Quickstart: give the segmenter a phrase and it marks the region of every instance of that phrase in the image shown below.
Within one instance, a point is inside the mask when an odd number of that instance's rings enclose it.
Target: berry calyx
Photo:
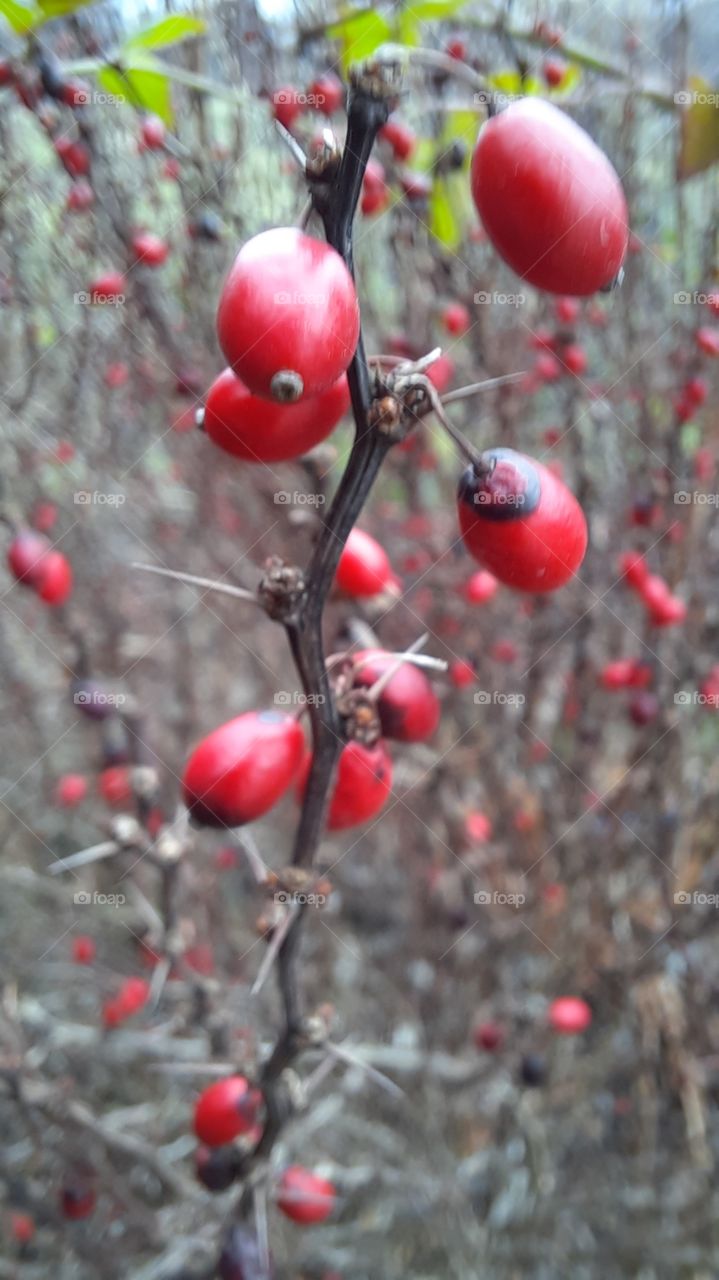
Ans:
[[[591,294],[612,282],[620,270],[628,245],[628,216],[625,198],[617,174],[608,159],[584,130],[552,104],[533,97],[517,100],[482,126],[473,157],[471,177],[473,197],[484,227],[497,252],[520,277],[548,292],[580,296]]]
[[[197,824],[213,827],[234,827],[253,821],[273,807],[292,784],[301,765],[305,742],[301,727],[292,716],[273,710],[245,713],[217,728],[199,743],[188,760],[183,776],[183,797],[192,818]]]
[[[216,1082],[206,1088],[197,1100],[194,1115],[194,1131],[199,1140],[210,1148],[222,1146],[249,1132],[256,1126],[260,1100],[259,1092],[251,1088],[245,1076],[237,1075]]]
[[[368,534],[357,528],[353,528],[348,537],[339,560],[336,576],[336,585],[347,595],[353,597],[371,597],[386,590],[394,578],[392,567],[387,554],[378,542]]]
[[[302,1225],[315,1225],[325,1221],[332,1213],[337,1197],[336,1190],[332,1182],[299,1165],[294,1165],[285,1169],[279,1181],[277,1197],[277,1206],[284,1215],[296,1223]]]
[[[219,341],[228,363],[253,393],[285,403],[320,394],[344,374],[355,352],[359,333],[359,309],[353,279],[339,254],[331,246],[308,236],[296,228],[276,228],[254,237],[242,247],[226,280],[220,300],[217,320]]]
[[[549,1023],[552,1029],[559,1034],[570,1035],[580,1034],[588,1028],[592,1020],[592,1011],[587,1002],[578,997],[566,996],[554,1000],[550,1006],[548,1014]]]
[[[428,740],[436,730],[440,715],[440,703],[427,677],[420,669],[409,662],[400,665],[381,691],[377,700],[377,709],[383,734],[387,737],[406,742],[419,742]],[[396,666],[397,660],[393,654],[382,650],[361,650],[354,655],[354,685],[370,688],[389,670]]]
[[[459,522],[463,539],[469,552],[500,581],[519,590],[542,593],[558,589],[574,575],[582,562],[587,547],[587,526],[581,508],[569,490],[550,470],[539,463],[510,449],[494,449],[482,454],[478,464],[470,465],[461,478],[458,493]]]
[[[303,399],[294,404],[275,404],[251,393],[233,370],[228,368],[221,373],[212,385],[207,395],[203,425],[206,433],[217,446],[233,456],[252,463],[282,462],[296,458],[307,452],[330,434],[349,407],[350,397],[345,373],[320,395]]]

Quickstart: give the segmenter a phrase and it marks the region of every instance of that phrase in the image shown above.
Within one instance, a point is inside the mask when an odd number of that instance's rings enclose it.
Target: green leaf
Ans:
[[[719,159],[719,94],[705,81],[699,77],[694,76],[689,79],[685,95],[689,102],[677,104],[681,107],[681,145],[677,168],[678,181],[683,181],[707,169]]]
[[[430,230],[437,240],[447,248],[453,250],[457,248],[461,241],[461,230],[453,209],[448,190],[444,181],[438,178],[434,182],[429,206],[430,224]]]
[[[173,127],[174,119],[171,97],[171,85],[167,75],[149,59],[139,65],[125,67],[121,70],[108,66],[101,69],[97,74],[98,79],[103,88],[110,94],[126,100],[132,106],[160,117],[169,127]]]
[[[36,9],[27,7],[14,0],[0,0],[0,13],[7,21],[14,33],[24,35],[33,29],[41,19],[41,13]]]
[[[170,46],[204,33],[206,29],[206,23],[200,19],[183,15],[172,15],[133,35],[123,44],[123,49],[129,51],[135,49],[156,49]]]
[[[327,34],[340,40],[342,44],[341,63],[344,72],[353,63],[362,61],[371,56],[381,45],[389,40],[392,34],[391,26],[384,17],[372,9],[348,14],[344,19],[328,28]]]
[[[42,12],[40,23],[75,12],[78,8],[86,7],[94,2],[94,0],[38,0],[39,7]]]
[[[683,424],[681,431],[681,446],[685,456],[693,456],[696,451],[700,446],[702,441],[702,432],[698,425],[691,422]]]
[[[469,0],[419,0],[419,2],[411,6],[410,12],[419,21],[440,20],[450,18],[466,4]]]

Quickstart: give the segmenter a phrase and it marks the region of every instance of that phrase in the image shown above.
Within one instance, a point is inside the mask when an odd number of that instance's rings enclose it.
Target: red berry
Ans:
[[[58,779],[55,789],[55,801],[60,807],[72,808],[77,806],[85,799],[88,789],[87,779],[82,774],[68,774]]]
[[[90,153],[82,142],[74,142],[64,137],[55,140],[54,148],[69,175],[73,178],[78,178],[87,174],[90,169]]]
[[[60,551],[50,550],[44,558],[42,564],[41,580],[38,587],[38,594],[41,600],[52,606],[60,606],[68,599],[72,591],[73,581],[72,569],[67,559]]]
[[[696,332],[695,338],[697,346],[702,353],[714,357],[719,356],[719,328],[701,327]]]
[[[569,490],[543,465],[509,449],[494,449],[481,456],[488,470],[478,475],[473,465],[468,467],[460,481],[458,497],[460,527],[465,544],[472,555],[502,582],[519,590],[544,593],[560,587],[574,575],[582,562],[587,544],[587,526],[581,508]]]
[[[445,51],[448,56],[459,61],[466,61],[467,57],[467,48],[465,42],[460,38],[454,38],[448,41]]]
[[[490,1021],[479,1024],[474,1030],[473,1036],[475,1044],[478,1048],[490,1052],[492,1052],[502,1047],[504,1040],[504,1030],[498,1023]]]
[[[379,695],[377,707],[383,734],[387,737],[401,741],[414,742],[426,741],[433,735],[439,722],[440,704],[424,672],[408,661],[399,666]],[[397,658],[386,650],[361,650],[354,655],[354,686],[371,687],[387,670],[396,665]]]
[[[136,264],[154,268],[163,264],[167,258],[169,250],[167,244],[158,236],[149,232],[138,232],[132,236],[131,246]]]
[[[586,372],[588,365],[588,361],[586,353],[583,347],[578,344],[570,344],[563,348],[560,357],[560,362],[564,365],[566,370],[572,374],[579,377]]]
[[[275,91],[272,95],[272,110],[274,118],[286,129],[290,132],[295,121],[302,111],[303,107],[300,101],[300,95],[291,87],[286,86]]]
[[[79,935],[73,940],[72,949],[72,958],[75,963],[86,965],[92,964],[96,956],[96,945],[93,938],[87,935]]]
[[[580,303],[575,297],[564,297],[557,298],[554,308],[557,319],[561,324],[570,325],[574,325],[579,318],[580,312]]]
[[[497,578],[486,570],[479,570],[473,574],[465,585],[463,591],[465,598],[469,603],[478,604],[485,603],[494,597],[499,586]]]
[[[627,204],[616,173],[607,158],[582,129],[555,106],[532,96],[516,101],[482,125],[472,164],[472,192],[480,217],[496,250],[517,274],[535,286],[552,292],[575,296],[591,294],[616,278],[628,247]]]
[[[330,116],[340,109],[344,104],[345,92],[343,84],[333,72],[329,72],[314,80],[307,91],[308,106],[319,111],[326,116]]]
[[[252,394],[229,367],[219,375],[208,392],[205,406],[204,429],[211,440],[224,451],[247,462],[281,462],[301,456],[329,435],[349,407],[350,397],[345,373],[319,395],[305,398],[294,404],[277,404]]]
[[[10,1213],[10,1230],[13,1238],[18,1245],[27,1245],[33,1238],[35,1234],[35,1223],[33,1219],[29,1214],[14,1211]]]
[[[58,510],[55,504],[50,502],[39,502],[33,511],[32,520],[34,528],[43,533],[52,529],[56,522],[58,514]]]
[[[556,356],[549,351],[539,355],[534,366],[534,371],[537,377],[542,381],[549,382],[558,380],[562,374],[562,366]]]
[[[72,211],[80,212],[86,210],[93,205],[95,198],[94,191],[87,179],[83,178],[78,178],[72,185],[68,194],[67,203],[67,210]]]
[[[279,1181],[277,1200],[278,1207],[282,1213],[296,1223],[303,1225],[314,1225],[323,1222],[331,1215],[336,1199],[336,1189],[330,1181],[299,1165],[294,1165],[285,1169]]]
[[[14,69],[11,63],[5,59],[0,59],[0,89],[13,84],[15,79]]]
[[[446,391],[451,383],[455,372],[455,365],[453,360],[447,355],[440,355],[426,370],[427,376],[440,395]]]
[[[181,168],[179,160],[174,157],[168,157],[165,161],[162,168],[162,175],[165,179],[175,181],[179,180],[181,173]]]
[[[61,1192],[60,1199],[60,1205],[63,1216],[70,1220],[81,1220],[91,1215],[95,1207],[96,1201],[95,1192],[85,1184],[72,1184],[64,1187]]]
[[[665,598],[658,601],[650,608],[651,620],[655,626],[662,627],[681,624],[685,621],[687,614],[687,606],[681,599],[669,593]]]
[[[461,303],[451,303],[445,307],[441,315],[441,320],[444,327],[450,335],[457,336],[464,334],[471,325],[471,316],[467,307]]]
[[[260,1099],[258,1091],[251,1088],[245,1076],[237,1075],[213,1083],[200,1094],[195,1107],[194,1118],[194,1132],[201,1142],[212,1148],[221,1146],[252,1130],[256,1125]]]
[[[550,1006],[548,1016],[550,1025],[554,1031],[560,1034],[571,1035],[579,1034],[588,1028],[592,1020],[592,1012],[590,1006],[581,998],[568,996],[555,999]]]
[[[379,131],[379,137],[390,146],[396,159],[404,162],[410,158],[415,148],[417,140],[413,131],[401,121],[391,118]]]
[[[479,811],[472,811],[465,816],[465,832],[469,840],[473,843],[482,844],[491,839],[492,833],[492,824],[487,815]]]
[[[91,92],[88,84],[80,80],[68,80],[63,84],[59,99],[66,105],[72,108],[75,108],[86,105],[89,101]]]
[[[110,363],[106,368],[103,375],[103,380],[106,386],[110,389],[118,389],[127,383],[129,376],[129,369],[126,363],[122,361]]]
[[[242,247],[225,283],[218,310],[218,333],[221,346],[230,365],[253,393],[285,402],[319,394],[342,376],[353,357],[359,333],[359,311],[353,279],[338,253],[329,245],[309,237],[296,228],[278,228],[257,235]]]
[[[644,556],[636,551],[629,551],[621,554],[619,561],[619,570],[629,586],[638,591],[646,581],[649,575],[649,571]]]
[[[124,296],[126,284],[124,276],[118,271],[109,271],[98,277],[90,283],[88,291],[92,302],[101,302],[114,301]]]
[[[544,62],[542,68],[542,72],[545,82],[549,88],[554,88],[559,87],[563,82],[567,73],[567,69],[566,64],[558,59],[548,58]]]
[[[367,748],[355,740],[346,744],[341,753],[329,807],[327,826],[330,831],[342,830],[363,824],[376,816],[383,807],[391,792],[392,772],[392,761],[382,740]],[[312,757],[308,753],[298,787],[300,797],[304,791]]]
[[[140,134],[141,141],[145,148],[150,149],[162,149],[166,141],[166,128],[162,119],[157,116],[152,115],[144,118],[141,125]]]
[[[131,771],[127,765],[115,765],[104,769],[100,774],[98,780],[98,791],[105,802],[113,807],[125,807],[131,802],[133,795]]]
[[[244,713],[216,729],[200,742],[191,755],[183,775],[183,797],[193,820],[201,825],[215,827],[235,827],[254,820],[272,808],[287,790],[297,775],[304,751],[304,736],[298,721],[288,714],[274,710]]]
[[[451,683],[458,688],[467,687],[476,681],[477,674],[472,664],[464,660],[456,660],[450,664],[448,672]]]
[[[336,585],[347,595],[353,597],[371,597],[386,590],[393,575],[392,569],[388,556],[380,544],[368,534],[356,527],[351,530],[339,560],[336,577]]]
[[[390,192],[385,180],[385,169],[378,161],[370,159],[367,164],[363,180],[361,203],[361,211],[366,217],[381,212],[388,207],[390,196]]]
[[[697,376],[692,378],[688,379],[683,389],[683,394],[686,400],[692,405],[696,407],[702,406],[705,402],[709,393],[709,386],[705,377]]]
[[[651,682],[652,675],[651,668],[633,659],[619,659],[606,664],[601,671],[601,683],[607,690],[616,690],[631,687],[642,687]]]
[[[44,575],[46,559],[50,549],[50,544],[46,538],[32,531],[23,531],[15,536],[8,550],[7,559],[10,570],[16,580],[31,588],[37,589],[41,583]]]
[[[430,176],[424,173],[414,172],[407,170],[400,177],[400,185],[404,194],[410,202],[422,203],[427,201],[432,191],[432,180]]]

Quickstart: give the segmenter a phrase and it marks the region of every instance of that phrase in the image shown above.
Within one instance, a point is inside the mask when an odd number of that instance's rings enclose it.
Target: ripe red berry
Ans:
[[[651,682],[652,675],[651,668],[633,659],[619,659],[608,663],[603,667],[600,676],[602,685],[609,690],[644,687]]]
[[[94,204],[95,196],[93,189],[86,178],[78,178],[72,185],[68,194],[67,203],[67,209],[70,211],[78,212],[85,211]]]
[[[702,353],[714,357],[719,356],[719,328],[701,327],[696,332],[695,338],[697,346]]]
[[[125,278],[120,271],[108,271],[100,276],[90,283],[88,291],[92,302],[104,302],[116,300],[124,295],[126,284]]]
[[[471,322],[471,316],[467,307],[461,303],[451,303],[446,306],[441,314],[441,320],[444,327],[450,335],[459,336],[463,334],[469,329]]]
[[[325,1221],[331,1215],[336,1199],[336,1189],[330,1181],[299,1165],[294,1165],[285,1169],[279,1181],[277,1199],[278,1208],[284,1215],[300,1225],[315,1225]]]
[[[363,180],[361,203],[361,212],[367,217],[383,211],[387,208],[390,198],[390,192],[385,180],[385,169],[378,161],[370,159],[367,164]]]
[[[286,129],[291,131],[295,121],[303,109],[300,96],[294,88],[286,86],[274,91],[271,100],[273,117]]]
[[[590,1006],[582,998],[569,996],[555,999],[550,1006],[548,1016],[550,1025],[554,1031],[560,1034],[571,1035],[579,1034],[588,1028],[592,1020],[592,1012]]]
[[[353,597],[370,597],[385,591],[393,578],[392,566],[386,553],[379,543],[367,533],[355,527],[351,530],[339,560],[336,577],[336,585],[347,595]]]
[[[467,687],[476,681],[477,677],[476,670],[470,662],[459,659],[451,663],[448,670],[448,674],[451,682],[455,687],[460,688]]]
[[[252,1130],[256,1125],[260,1099],[258,1091],[251,1088],[245,1076],[237,1075],[213,1083],[200,1094],[195,1107],[194,1118],[194,1132],[203,1144],[212,1148],[221,1146]]]
[[[491,839],[492,833],[492,823],[487,815],[479,811],[472,811],[465,816],[465,832],[469,840],[473,843],[478,844],[482,844]]]
[[[333,72],[328,72],[312,82],[307,91],[308,106],[319,111],[326,116],[331,116],[343,106],[345,97],[345,92],[343,84]]]
[[[131,770],[127,765],[115,765],[105,768],[98,777],[98,790],[103,800],[113,807],[125,807],[131,802],[133,796]]]
[[[467,57],[467,47],[465,41],[458,37],[449,40],[446,46],[445,51],[448,56],[459,61],[466,61]]]
[[[460,527],[465,544],[472,555],[502,582],[519,590],[534,592],[547,592],[560,587],[575,574],[583,559],[587,544],[587,526],[581,508],[569,490],[543,465],[510,449],[494,449],[482,455],[482,465],[487,468],[478,475],[474,466],[468,467],[460,481],[458,497]]]
[[[491,1021],[478,1024],[473,1033],[474,1042],[477,1047],[488,1052],[492,1052],[502,1047],[504,1040],[504,1030],[498,1023]]]
[[[390,146],[396,159],[403,162],[410,158],[416,146],[417,139],[413,131],[404,123],[395,119],[390,119],[379,131],[379,137]]]
[[[570,297],[565,296],[557,299],[554,305],[554,308],[557,319],[561,324],[568,325],[574,325],[579,318],[580,312],[580,302],[574,297]]]
[[[439,722],[440,704],[425,673],[409,662],[405,662],[395,672],[379,695],[377,707],[383,734],[387,737],[402,741],[413,742],[425,741],[433,735]],[[370,687],[387,671],[395,665],[397,660],[392,654],[382,650],[362,650],[353,655],[355,686]]]
[[[66,557],[60,552],[56,550],[49,550],[42,563],[41,579],[38,588],[38,594],[41,600],[52,606],[60,606],[68,599],[72,591],[73,581],[72,569]]]
[[[472,575],[463,588],[464,597],[469,603],[478,604],[485,603],[494,597],[499,586],[499,582],[495,576],[486,570],[479,570]]]
[[[72,958],[75,963],[86,965],[92,964],[96,956],[96,945],[94,939],[87,935],[79,935],[73,940],[72,947]]]
[[[19,1245],[27,1245],[34,1237],[36,1228],[34,1220],[29,1214],[13,1211],[9,1215],[10,1229],[14,1241]]]
[[[131,246],[136,264],[154,268],[160,266],[166,261],[169,250],[168,245],[158,236],[149,232],[138,232],[132,236]]]
[[[55,801],[60,807],[73,808],[80,804],[87,794],[88,786],[86,778],[80,774],[67,774],[59,779],[55,787]]]
[[[450,385],[454,376],[455,370],[455,365],[453,360],[449,356],[442,354],[426,370],[427,376],[440,395],[444,393]]]
[[[683,389],[683,394],[686,400],[694,407],[700,407],[706,402],[709,392],[709,385],[706,378],[698,375],[687,380]]]
[[[296,228],[276,228],[254,237],[242,247],[225,282],[218,310],[218,332],[220,344],[230,365],[252,392],[284,403],[319,394],[342,376],[353,357],[359,334],[359,309],[353,279],[339,254],[329,245],[308,236]]]
[[[141,125],[140,134],[141,141],[145,148],[150,149],[162,149],[166,141],[166,128],[164,122],[157,116],[151,115],[144,118]]]
[[[40,534],[27,530],[16,535],[8,548],[7,561],[11,572],[18,582],[35,589],[41,584],[44,573],[45,561],[50,549],[50,542]]]
[[[392,760],[382,740],[369,748],[356,741],[349,742],[341,753],[329,809],[327,825],[329,831],[342,830],[363,824],[373,818],[380,812],[391,792],[392,772]],[[311,758],[308,752],[298,787],[299,796],[303,794],[310,766]]]
[[[209,389],[205,406],[204,429],[211,440],[224,451],[247,462],[279,462],[293,459],[307,452],[330,434],[349,407],[350,397],[345,373],[319,395],[305,398],[294,404],[277,404],[252,394],[229,367],[221,373]]]
[[[555,106],[532,96],[516,101],[482,125],[472,163],[472,192],[481,220],[497,252],[517,274],[540,289],[574,296],[587,295],[610,283],[617,276],[626,252],[628,239],[627,206],[619,180],[609,160],[581,128]]]
[[[639,551],[629,551],[621,554],[619,561],[619,571],[626,580],[627,584],[634,589],[640,589],[649,575],[649,570],[644,557]]]
[[[562,374],[562,366],[557,356],[550,352],[544,352],[538,356],[535,362],[534,369],[535,374],[542,382],[550,382],[558,380]]]
[[[96,1202],[95,1191],[84,1182],[74,1182],[63,1187],[60,1194],[60,1206],[63,1216],[70,1220],[81,1220],[91,1215],[94,1210]]]
[[[586,371],[588,366],[588,361],[586,353],[583,347],[578,344],[574,343],[568,345],[563,348],[560,354],[560,361],[564,366],[566,371],[578,377],[583,375]]]
[[[90,169],[90,153],[83,143],[71,140],[65,137],[59,137],[54,144],[54,150],[62,162],[68,174],[75,179],[87,175]]]
[[[551,88],[557,88],[563,83],[567,73],[567,69],[566,64],[558,59],[548,58],[544,62],[542,68],[542,72],[546,85]]]
[[[302,729],[295,718],[281,711],[246,712],[217,728],[199,743],[188,760],[183,776],[183,797],[193,820],[201,825],[216,827],[235,827],[254,820],[274,806],[294,781],[302,761],[305,743]]]

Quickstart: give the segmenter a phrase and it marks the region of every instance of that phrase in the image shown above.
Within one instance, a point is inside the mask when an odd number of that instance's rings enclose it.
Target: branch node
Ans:
[[[266,566],[266,572],[259,585],[258,592],[259,602],[270,618],[287,626],[293,624],[299,616],[300,608],[306,592],[306,584],[302,570],[296,566],[287,565],[280,557],[274,556],[269,559]]]

